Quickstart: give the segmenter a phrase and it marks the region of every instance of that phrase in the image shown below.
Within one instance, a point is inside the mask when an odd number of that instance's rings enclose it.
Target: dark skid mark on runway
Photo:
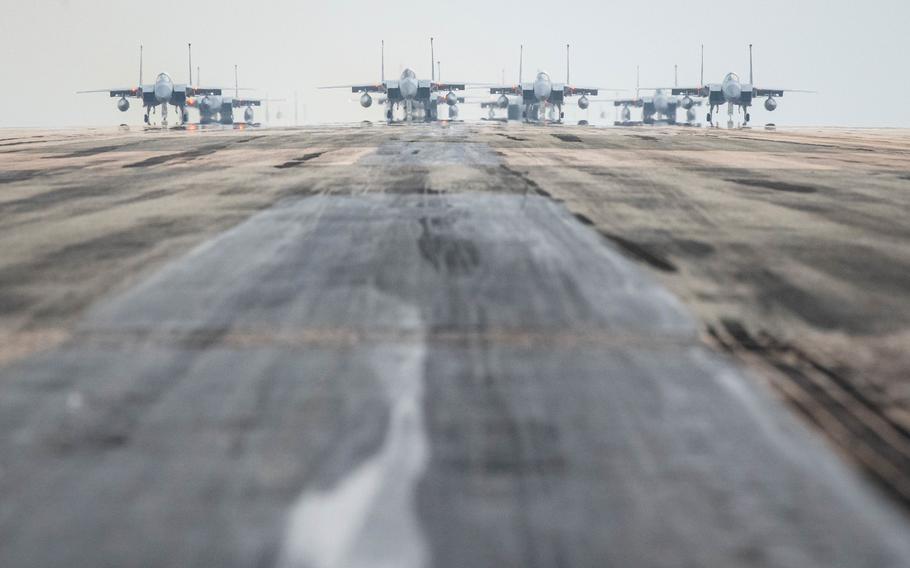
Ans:
[[[34,170],[14,170],[4,172],[0,171],[0,184],[12,183],[16,182],[29,180],[37,176],[41,172]]]
[[[510,167],[504,164],[499,167],[510,175],[518,178],[529,188],[538,194],[545,197],[552,198],[551,194],[545,190],[542,189],[537,182],[531,179],[525,174]]]
[[[595,222],[585,215],[580,213],[576,213],[575,212],[574,217],[584,224],[588,226],[595,226]]]
[[[124,165],[123,168],[142,168],[160,165],[176,161],[184,162],[193,160],[213,153],[220,149],[224,149],[224,146],[219,146],[166,155],[149,158],[140,162]]]
[[[17,314],[25,310],[34,304],[35,300],[31,297],[25,294],[4,290],[0,290],[0,316],[9,316]]]
[[[304,164],[309,161],[317,158],[324,154],[324,152],[316,152],[312,153],[309,153],[279,165],[274,166],[275,169],[285,169],[298,167]]]
[[[4,138],[0,139],[0,142],[7,142],[17,140],[15,141],[30,140],[34,140],[46,138],[48,137],[45,135],[39,135],[35,136],[19,137],[14,137]]]
[[[128,145],[112,145],[110,146],[95,147],[76,151],[64,154],[45,156],[44,159],[54,159],[73,158],[88,157],[123,149]]]
[[[253,136],[246,138],[240,139],[235,141],[234,144],[245,144],[254,141],[258,139],[264,138],[265,137],[261,135],[259,136]]]
[[[245,139],[212,145],[205,147],[178,153],[152,157],[142,161],[130,164],[124,165],[123,168],[141,168],[165,164],[171,162],[189,162],[227,148],[233,144],[243,144],[259,137],[253,137]]]
[[[744,279],[753,281],[758,287],[759,296],[758,301],[760,305],[766,308],[773,307],[779,307],[798,317],[812,326],[825,330],[835,330],[844,328],[844,322],[850,320],[850,313],[854,306],[844,306],[839,299],[823,295],[818,291],[809,292],[791,283],[784,277],[765,269],[747,274]]]
[[[469,240],[457,237],[453,228],[456,220],[450,217],[425,217],[420,219],[421,234],[418,240],[418,245],[422,258],[428,262],[437,272],[446,272],[450,274],[463,275],[473,272],[480,264],[480,253],[475,243]]]
[[[30,141],[22,141],[0,144],[0,147],[10,147],[23,145],[36,144],[42,142],[41,140],[34,140]]]
[[[559,139],[564,142],[577,143],[581,143],[583,140],[576,135],[568,134],[553,134],[551,135]]]
[[[696,258],[704,258],[713,255],[716,249],[713,245],[700,241],[688,239],[674,239],[673,244],[685,255]]]
[[[153,200],[168,196],[172,193],[167,190],[156,190],[143,193],[139,195],[119,201],[118,204],[123,205]]]
[[[98,271],[139,256],[159,243],[163,237],[175,238],[192,230],[191,223],[179,221],[153,221],[142,226],[110,233],[93,239],[72,244],[27,263],[6,266],[0,269],[0,287],[5,299],[0,299],[0,303],[7,303],[7,308],[19,311],[31,307],[34,303],[26,295],[19,295],[15,288],[27,289],[37,283],[52,282],[68,275],[78,274],[86,270]],[[88,300],[77,295],[65,297],[42,307],[32,315],[37,320],[65,317],[81,312],[85,307]]]
[[[626,253],[632,257],[645,263],[654,268],[663,272],[674,273],[678,271],[676,265],[662,255],[654,251],[650,250],[647,246],[627,239],[618,235],[601,230],[599,233],[612,242],[617,245]]]
[[[822,407],[827,416],[833,416],[840,426],[850,431],[853,439],[863,440],[865,450],[874,454],[874,459],[867,460],[866,471],[886,490],[910,506],[910,491],[896,484],[892,471],[910,471],[910,432],[877,403],[856,389],[854,381],[843,375],[844,371],[825,364],[806,351],[764,330],[752,334],[740,320],[722,318],[720,327],[707,325],[707,333],[720,348],[734,356],[746,353],[760,357],[765,363],[780,371],[780,378],[790,383],[791,387],[779,389],[793,406],[811,422],[824,429],[831,427],[819,418],[818,406]],[[871,424],[867,418],[870,414],[883,421],[885,425]],[[793,387],[804,393],[805,397],[793,394]]]
[[[508,139],[514,141],[527,141],[527,139],[525,138],[518,137],[503,133],[497,133],[497,135]]]
[[[28,197],[0,204],[0,213],[26,213],[43,210],[50,206],[68,201],[77,200],[88,198],[105,196],[117,191],[113,188],[94,185],[78,186],[66,187],[41,193]]]
[[[817,190],[813,187],[772,180],[751,179],[743,178],[728,178],[724,181],[752,187],[756,187],[791,193],[808,194],[815,193]]]

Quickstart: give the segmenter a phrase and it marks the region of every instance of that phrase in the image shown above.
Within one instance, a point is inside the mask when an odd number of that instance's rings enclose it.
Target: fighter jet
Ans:
[[[622,123],[629,123],[631,118],[630,107],[642,108],[642,123],[647,124],[653,124],[658,121],[662,120],[671,125],[675,125],[677,121],[677,113],[680,106],[687,111],[687,122],[692,123],[695,119],[695,113],[694,108],[696,104],[691,98],[682,100],[677,96],[673,95],[671,89],[661,88],[653,89],[645,87],[645,90],[654,91],[654,95],[646,96],[640,96],[639,76],[637,73],[636,88],[636,96],[632,98],[612,100],[615,107],[622,107],[621,113]],[[678,79],[675,79],[674,86],[678,86]]]
[[[699,97],[707,99],[709,109],[706,119],[709,124],[713,124],[714,113],[719,110],[721,105],[726,104],[728,109],[728,127],[733,128],[733,121],[734,109],[738,109],[743,115],[742,126],[747,126],[751,119],[749,110],[755,99],[765,98],[764,106],[767,111],[772,112],[778,108],[777,98],[783,97],[785,92],[814,92],[805,90],[760,88],[754,85],[753,72],[752,44],[749,44],[749,83],[743,83],[737,74],[731,72],[726,75],[721,83],[704,84],[704,45],[701,51],[701,85],[697,87],[674,87],[671,91],[673,95],[681,95],[685,97],[681,101],[684,108],[690,108],[695,104],[692,97]]]
[[[521,80],[521,71],[523,63],[523,46],[521,46],[519,71],[519,83],[514,85],[495,85],[490,87],[490,93],[494,95],[500,95],[498,101],[500,108],[506,109],[510,103],[508,95],[521,96],[523,108],[522,115],[526,121],[537,120],[546,120],[548,111],[552,114],[555,108],[558,112],[558,121],[564,120],[565,115],[563,107],[569,97],[580,96],[577,102],[578,106],[583,110],[588,108],[590,103],[589,96],[597,96],[600,89],[592,87],[581,87],[572,85],[570,81],[569,68],[569,61],[570,45],[566,44],[567,56],[566,84],[554,83],[547,72],[543,71],[538,72],[533,82],[524,84]]]
[[[404,69],[398,80],[386,80],[384,73],[384,40],[381,44],[381,79],[379,83],[371,84],[360,84],[320,87],[324,89],[345,89],[350,88],[351,92],[361,94],[359,101],[362,107],[369,108],[374,102],[372,94],[379,94],[379,102],[386,105],[386,119],[390,122],[394,119],[394,108],[403,108],[406,120],[410,121],[422,114],[425,121],[437,120],[440,101],[450,107],[450,116],[457,113],[455,106],[460,100],[454,91],[463,91],[466,83],[437,81],[435,74],[435,55],[433,51],[433,38],[431,38],[431,80],[420,80],[411,68]],[[439,93],[447,93],[440,98]]]
[[[200,116],[200,124],[209,124],[218,123],[226,125],[234,124],[234,112],[238,109],[244,109],[243,122],[247,124],[253,124],[255,117],[253,107],[260,107],[266,99],[240,97],[240,91],[238,73],[238,68],[235,64],[234,70],[235,78],[234,96],[224,95],[220,89],[218,93],[205,94],[202,98],[190,98],[187,103],[190,107],[198,109]]]
[[[161,111],[161,125],[167,128],[168,110],[169,106],[175,107],[183,124],[189,122],[189,114],[187,110],[188,100],[199,95],[221,95],[221,88],[210,88],[194,87],[189,84],[175,84],[169,73],[163,72],[158,74],[154,83],[146,84],[143,80],[143,47],[140,45],[140,61],[139,82],[138,86],[121,88],[81,91],[76,94],[108,92],[111,98],[118,98],[117,107],[121,112],[127,112],[131,106],[130,99],[140,99],[143,106],[146,110],[143,121],[147,124],[151,124],[150,116],[153,110],[160,107]],[[190,83],[192,83],[192,65],[190,65]]]

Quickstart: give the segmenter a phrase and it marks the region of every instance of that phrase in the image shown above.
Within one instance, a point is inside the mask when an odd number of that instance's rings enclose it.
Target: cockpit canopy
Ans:
[[[416,79],[416,73],[412,70],[408,68],[402,72],[401,77],[402,80],[407,79]]]
[[[166,73],[161,73],[157,76],[156,81],[156,83],[172,83],[172,80],[170,76]]]
[[[544,71],[539,71],[536,77],[537,81],[541,81],[550,82],[550,78],[549,74]]]
[[[737,74],[733,73],[729,73],[725,76],[724,81],[724,83],[734,82],[739,83],[740,79]]]

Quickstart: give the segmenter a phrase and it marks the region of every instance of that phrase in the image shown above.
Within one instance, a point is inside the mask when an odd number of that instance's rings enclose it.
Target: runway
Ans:
[[[284,567],[463,566],[908,566],[910,535],[905,515],[769,389],[761,363],[742,357],[689,292],[699,280],[696,239],[689,237],[691,255],[667,253],[641,238],[646,228],[628,209],[641,184],[639,162],[669,160],[691,177],[725,156],[717,145],[737,140],[686,138],[678,154],[654,155],[673,135],[646,140],[616,131],[455,125],[448,127],[336,128],[187,135],[101,134],[91,139],[52,138],[13,156],[0,150],[1,238],[15,244],[0,257],[0,315],[8,342],[0,362],[0,566],[279,566]],[[803,176],[806,161],[779,151],[763,132],[753,134],[742,157]],[[687,228],[663,206],[711,216],[697,196],[651,206],[664,232]],[[582,142],[567,142],[550,134],[572,134]],[[830,155],[811,167],[832,168]],[[609,183],[583,181],[600,173]]]

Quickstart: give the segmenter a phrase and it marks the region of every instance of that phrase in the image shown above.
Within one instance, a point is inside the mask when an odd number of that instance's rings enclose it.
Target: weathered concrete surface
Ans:
[[[856,185],[874,198],[843,198],[852,213],[839,212],[836,200],[805,204],[856,221],[868,247],[887,249],[874,230],[901,222],[881,201],[903,202],[899,132],[869,161],[852,164],[845,155],[882,142],[879,133],[703,133],[463,126],[444,128],[330,128],[299,131],[97,134],[76,139],[54,132],[0,142],[0,240],[0,291],[5,365],[0,374],[0,564],[12,566],[74,565],[487,566],[905,566],[910,558],[907,523],[749,377],[701,343],[700,330],[750,363],[775,366],[782,391],[826,410],[824,391],[788,390],[817,378],[825,352],[786,350],[764,336],[827,339],[826,332],[773,293],[755,303],[764,281],[737,267],[751,254],[755,273],[782,270],[777,238],[810,249],[841,231],[779,215],[775,199],[817,199],[821,190],[742,195],[739,188],[801,183],[808,172],[833,172],[825,183],[851,183],[873,171],[879,185]],[[843,340],[861,350],[874,343],[859,311],[844,320]],[[881,292],[855,270],[845,270],[838,278],[869,296]],[[732,292],[721,300],[697,288],[712,277]],[[653,279],[653,273],[697,311],[697,320]],[[897,426],[889,414],[870,412],[863,424]],[[902,329],[900,306],[893,305],[889,329]],[[840,249],[840,262],[861,261],[854,249]],[[654,268],[651,277],[617,251]],[[795,255],[807,270],[820,255]],[[573,132],[581,143],[550,136]]]

